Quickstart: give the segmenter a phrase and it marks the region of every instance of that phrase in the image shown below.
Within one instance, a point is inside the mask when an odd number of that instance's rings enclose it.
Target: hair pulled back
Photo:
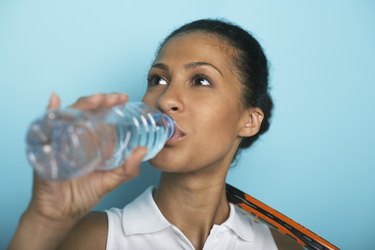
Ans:
[[[238,76],[241,84],[242,94],[242,103],[245,108],[252,107],[258,107],[263,111],[264,117],[259,132],[255,135],[251,137],[246,137],[242,138],[239,149],[250,147],[259,137],[269,129],[271,116],[273,107],[273,103],[269,93],[269,69],[267,59],[259,42],[248,32],[239,26],[227,21],[219,19],[203,19],[191,22],[184,25],[175,30],[167,36],[158,49],[158,53],[169,40],[177,36],[190,33],[198,32],[215,36],[234,49],[233,61],[234,69]]]

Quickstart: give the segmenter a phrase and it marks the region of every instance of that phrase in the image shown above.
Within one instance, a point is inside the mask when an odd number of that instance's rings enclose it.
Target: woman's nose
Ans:
[[[183,110],[182,91],[181,86],[177,86],[176,84],[170,83],[163,93],[159,96],[158,101],[158,105],[159,107],[164,113],[169,114],[174,114]]]

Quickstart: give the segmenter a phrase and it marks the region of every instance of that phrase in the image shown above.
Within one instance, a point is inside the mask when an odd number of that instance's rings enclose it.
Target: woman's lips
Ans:
[[[174,134],[166,143],[167,146],[170,146],[181,140],[186,136],[185,132],[184,132],[179,128],[176,126],[175,128],[175,132]]]

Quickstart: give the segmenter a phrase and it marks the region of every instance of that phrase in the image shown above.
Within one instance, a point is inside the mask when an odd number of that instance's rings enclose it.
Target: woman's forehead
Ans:
[[[209,62],[210,63],[222,65],[221,67],[226,67],[230,66],[233,58],[233,49],[229,46],[227,42],[212,34],[200,32],[191,32],[193,33],[180,34],[170,39],[162,46],[157,55],[154,62],[173,60],[185,60]]]

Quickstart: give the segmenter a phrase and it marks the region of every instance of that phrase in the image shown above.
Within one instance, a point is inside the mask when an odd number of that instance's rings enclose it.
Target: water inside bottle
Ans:
[[[66,179],[83,175],[97,169],[111,169],[122,164],[136,147],[143,146],[149,150],[143,160],[148,160],[156,155],[162,149],[167,139],[174,133],[174,121],[159,111],[142,103],[130,103],[124,106],[120,106],[105,110],[83,112],[76,110],[52,111],[32,124],[28,132],[27,141],[28,146],[27,150],[28,158],[39,175],[47,179]]]

